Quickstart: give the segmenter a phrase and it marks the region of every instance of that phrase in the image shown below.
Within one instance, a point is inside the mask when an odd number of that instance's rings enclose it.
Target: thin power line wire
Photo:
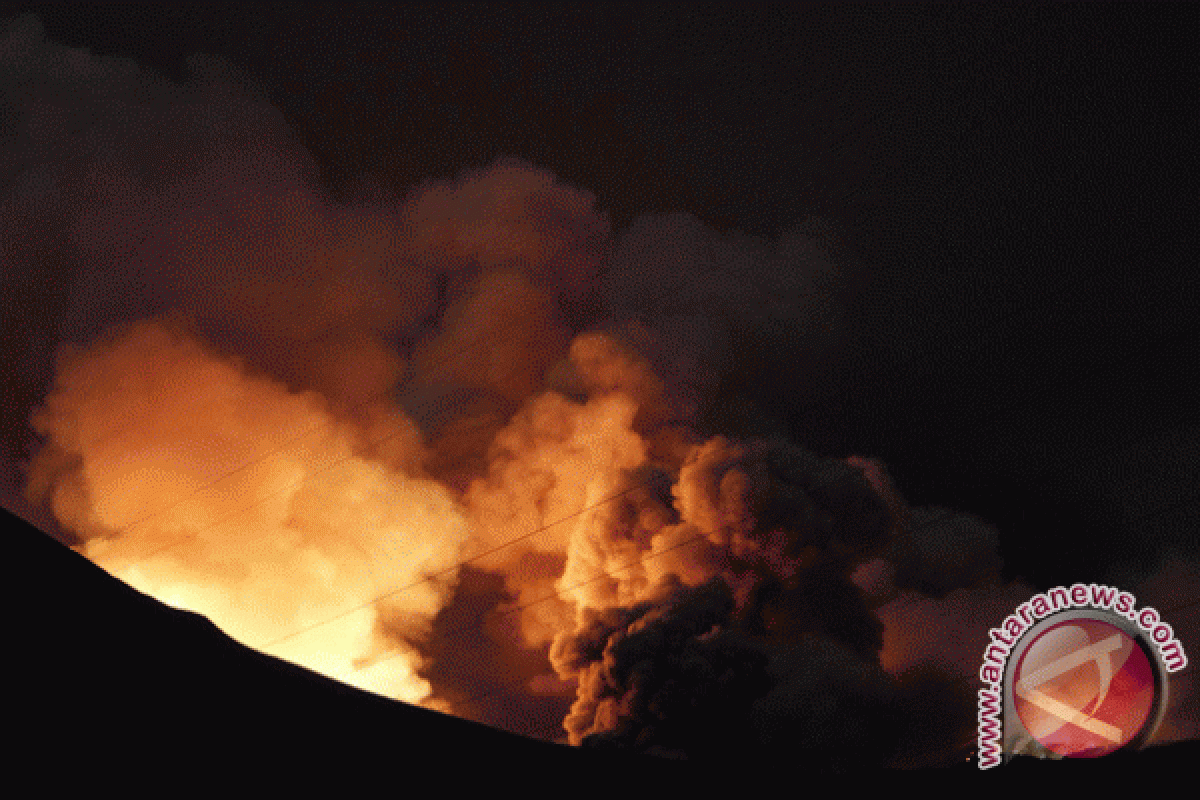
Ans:
[[[642,487],[637,483],[604,499],[527,533],[509,540],[486,551],[398,588],[387,592],[327,619],[312,624],[263,645],[261,649],[265,650],[369,607],[386,598],[424,584],[441,576],[456,572],[461,567],[494,554],[562,523],[608,504]],[[848,465],[845,470],[839,470],[837,475],[812,487],[810,491],[832,485],[861,474]],[[570,589],[565,589],[534,602],[539,603]],[[599,579],[602,575],[584,582],[581,586]],[[944,516],[965,513],[960,511],[953,511]],[[680,545],[676,545],[662,552],[677,549]],[[701,537],[694,537],[687,542],[694,541]]]
[[[631,492],[640,487],[635,485],[560,518],[522,535],[470,557],[451,566],[426,575],[418,580],[384,593],[327,619],[309,625],[263,645],[261,649],[268,649],[367,608],[387,598],[437,579],[445,575],[456,573],[460,568],[494,554],[567,521],[594,510]]]
[[[604,569],[599,574],[575,583],[518,606],[501,610],[493,609],[480,615],[480,620],[490,614],[500,617],[518,613],[597,582],[605,578],[613,578],[617,575],[666,554],[707,539],[707,533],[698,533],[684,540],[626,563],[612,570]],[[913,528],[902,529],[892,541],[956,516],[961,516],[967,513],[957,510],[948,510]],[[442,638],[482,628],[484,623],[478,620],[467,624],[461,625],[441,633]],[[377,664],[403,654],[404,650],[397,648],[372,660],[370,664],[353,671],[369,669]],[[836,480],[842,480],[852,475],[844,474]]]

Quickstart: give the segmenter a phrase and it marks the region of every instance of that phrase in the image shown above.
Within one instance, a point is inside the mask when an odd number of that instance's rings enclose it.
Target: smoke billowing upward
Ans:
[[[834,358],[847,333],[844,303],[853,280],[825,220],[806,220],[773,240],[716,232],[686,214],[647,215],[616,232],[592,195],[520,160],[505,160],[393,196],[381,191],[335,201],[276,109],[227,63],[196,56],[190,81],[175,84],[125,60],[100,58],[47,41],[35,18],[20,17],[0,36],[0,98],[9,110],[0,160],[0,266],[11,297],[57,297],[56,308],[16,302],[5,327],[4,355],[20,379],[9,388],[22,419],[6,420],[5,504],[46,508],[80,551],[140,590],[203,614],[238,639],[373,691],[545,736],[544,714],[559,714],[570,742],[692,756],[744,748],[801,748],[823,763],[934,758],[972,736],[970,712],[904,752],[908,709],[967,697],[989,623],[1001,619],[1029,590],[1000,584],[995,531],[976,517],[908,506],[877,460],[822,458],[778,437],[744,437],[724,401],[730,380],[767,371],[782,353]],[[931,618],[955,631],[954,648],[937,650],[925,636]],[[477,694],[500,691],[510,702],[488,705]]]
[[[812,769],[838,769],[900,757],[919,764],[922,747],[943,752],[971,741],[970,713],[923,742],[909,736],[918,699],[970,708],[971,688],[964,680],[976,667],[958,663],[925,664],[930,654],[917,651],[911,663],[897,660],[910,650],[896,640],[876,608],[890,609],[900,585],[894,575],[932,573],[943,559],[956,559],[963,566],[948,572],[941,589],[997,587],[993,533],[976,519],[943,511],[907,510],[880,464],[866,459],[824,459],[783,441],[736,443],[718,437],[693,448],[672,490],[675,514],[661,497],[651,516],[634,498],[615,505],[603,530],[590,536],[591,552],[641,550],[638,564],[587,597],[574,632],[558,638],[550,656],[561,677],[576,679],[580,689],[566,724],[572,743],[633,747],[669,755],[805,753]],[[881,654],[901,677],[919,663],[926,678],[892,679]],[[956,532],[962,543],[946,545],[947,534]]]

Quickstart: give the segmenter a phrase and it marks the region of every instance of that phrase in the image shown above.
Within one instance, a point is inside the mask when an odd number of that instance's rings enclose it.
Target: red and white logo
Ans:
[[[1014,707],[1027,731],[1044,746],[1060,755],[1074,757],[1099,757],[1119,749],[1137,737],[1150,719],[1156,698],[1155,671],[1142,647],[1125,630],[1096,619],[1074,618],[1043,630],[1021,655],[1014,674]]]

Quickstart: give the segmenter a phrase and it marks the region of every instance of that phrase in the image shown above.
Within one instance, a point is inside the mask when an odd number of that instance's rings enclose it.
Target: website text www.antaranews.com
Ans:
[[[1131,593],[1096,584],[1074,584],[1069,588],[1057,587],[1033,596],[1006,618],[1000,626],[989,631],[990,638],[979,675],[986,687],[979,691],[978,710],[978,756],[980,769],[986,769],[1001,763],[1003,756],[1002,750],[1003,682],[1008,660],[1021,636],[1040,620],[1063,610],[1089,608],[1110,612],[1134,622],[1156,646],[1163,666],[1167,672],[1176,672],[1187,666],[1187,656],[1171,627],[1153,607],[1137,608],[1136,599]]]

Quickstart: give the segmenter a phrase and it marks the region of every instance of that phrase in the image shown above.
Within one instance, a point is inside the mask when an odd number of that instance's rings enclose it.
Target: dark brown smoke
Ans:
[[[862,715],[875,695],[886,697],[887,679],[876,661],[883,631],[849,577],[854,566],[886,544],[898,521],[861,471],[843,462],[820,458],[781,442],[733,443],[718,439],[695,449],[682,468],[674,492],[680,523],[640,532],[618,523],[636,516],[618,514],[604,542],[640,541],[643,551],[653,552],[655,537],[672,535],[675,526],[690,530],[699,546],[671,551],[672,558],[691,569],[663,571],[640,603],[594,610],[585,609],[575,632],[558,638],[550,656],[560,674],[579,681],[579,694],[566,723],[571,742],[599,746],[618,746],[691,758],[786,747],[819,738],[809,722],[813,692],[825,693],[839,686],[851,716]],[[837,683],[844,670],[875,675],[874,691],[865,693],[861,677]],[[885,717],[858,721],[868,728]],[[811,673],[798,679],[792,668]]]

